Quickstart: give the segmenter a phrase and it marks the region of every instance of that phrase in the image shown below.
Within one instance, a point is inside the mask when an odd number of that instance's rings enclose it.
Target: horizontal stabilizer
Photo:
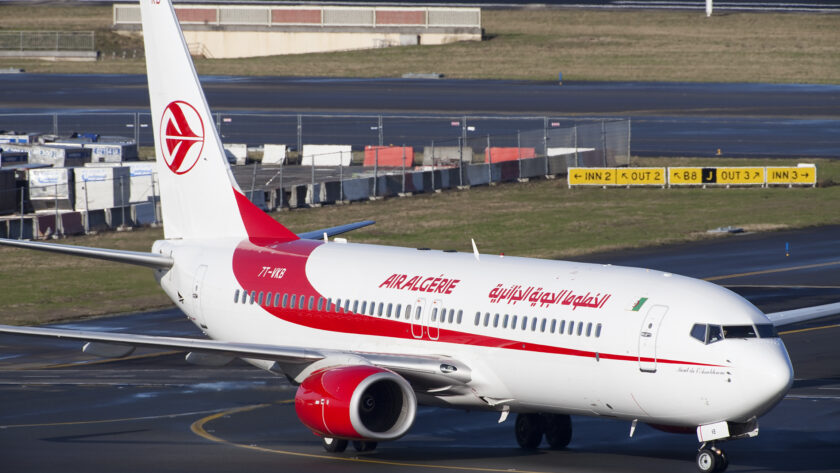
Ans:
[[[131,264],[160,269],[169,269],[175,262],[169,257],[153,253],[121,250],[96,248],[49,243],[7,239],[0,239],[0,245],[10,246],[41,251],[45,251],[98,259],[115,262]]]
[[[368,220],[322,229],[297,234],[298,237],[302,239],[308,239],[317,240],[323,238],[324,232],[329,237],[349,232],[361,228],[374,224],[376,221]]]

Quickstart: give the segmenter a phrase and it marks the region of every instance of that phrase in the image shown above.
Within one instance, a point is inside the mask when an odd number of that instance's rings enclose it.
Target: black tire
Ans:
[[[720,457],[710,449],[703,448],[699,451],[696,458],[696,465],[701,473],[715,473],[720,465]]]
[[[339,439],[330,437],[321,437],[323,447],[327,452],[334,453],[340,453],[345,451],[348,445],[348,441],[343,439]]]
[[[544,432],[544,421],[541,415],[537,414],[518,414],[516,419],[515,430],[516,439],[521,448],[528,449],[536,449],[540,444],[542,440]]]
[[[545,417],[545,437],[551,449],[562,449],[568,446],[572,437],[572,425],[570,416],[561,414],[547,414]]]
[[[353,446],[356,451],[361,452],[367,452],[375,450],[377,446],[377,442],[363,441],[353,441]]]
[[[728,468],[729,462],[727,455],[723,451],[718,449],[717,456],[718,464],[716,472],[721,473],[725,471]]]

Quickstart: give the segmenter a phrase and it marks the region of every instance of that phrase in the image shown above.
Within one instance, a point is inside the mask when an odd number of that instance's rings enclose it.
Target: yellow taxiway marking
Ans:
[[[806,265],[794,266],[782,268],[771,269],[749,272],[739,273],[702,278],[707,281],[714,281],[750,276],[776,273],[783,272],[817,268],[831,266],[840,265],[840,260],[828,262]]]
[[[4,429],[34,427],[43,427],[66,426],[111,423],[138,421],[191,416],[220,412],[220,409],[207,410],[169,414],[165,414],[150,416],[124,418],[106,419],[99,420],[77,421],[46,423],[19,424],[9,425],[0,425],[0,430]]]
[[[840,324],[834,324],[832,325],[806,328],[794,330],[779,332],[779,335],[783,335],[799,333],[827,329],[833,328],[840,327]]]
[[[334,456],[323,454],[312,454],[236,443],[221,438],[209,433],[204,427],[208,423],[223,417],[264,408],[271,406],[272,404],[264,403],[236,408],[216,413],[198,420],[191,425],[192,432],[201,437],[212,442],[257,451],[292,456],[330,460],[406,467],[442,470],[475,471],[506,473],[514,472],[519,473],[539,473],[533,471],[510,469],[502,469],[423,464],[419,463],[400,462],[370,458]],[[295,400],[284,400],[276,404],[291,404]]]

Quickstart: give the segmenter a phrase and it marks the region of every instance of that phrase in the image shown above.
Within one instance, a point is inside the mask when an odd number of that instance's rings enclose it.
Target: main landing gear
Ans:
[[[329,437],[321,437],[323,447],[327,452],[334,453],[341,453],[345,451],[349,444],[348,440]],[[352,443],[355,450],[359,452],[366,452],[373,451],[378,446],[377,442],[363,441],[353,441]]]
[[[551,449],[563,449],[570,443],[572,432],[571,418],[567,415],[559,414],[535,414],[518,414],[515,425],[515,433],[518,444],[525,449],[534,449],[538,447],[542,441],[544,436]]]
[[[714,443],[708,444],[705,443],[701,445],[696,458],[696,464],[699,470],[703,473],[717,473],[725,471],[729,464],[728,459],[724,451],[714,445]]]

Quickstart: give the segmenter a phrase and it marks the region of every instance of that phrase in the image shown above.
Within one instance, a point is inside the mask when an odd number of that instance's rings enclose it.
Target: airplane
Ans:
[[[695,463],[701,472],[725,471],[729,462],[719,442],[758,435],[758,418],[779,403],[793,383],[792,364],[775,326],[831,314],[824,310],[766,315],[736,293],[708,282],[654,270],[484,254],[452,252],[351,243],[334,236],[374,223],[367,221],[296,234],[251,204],[234,179],[170,0],[140,0],[164,233],[147,253],[3,239],[0,244],[150,267],[165,293],[208,338],[195,339],[35,327],[0,326],[1,333],[83,340],[85,354],[117,358],[129,355],[137,346],[183,350],[189,363],[216,366],[238,359],[285,377],[296,386],[295,409],[300,421],[317,435],[328,452],[340,453],[352,442],[357,451],[371,451],[380,442],[397,440],[411,429],[419,405],[498,412],[500,423],[516,412],[515,439],[522,448],[534,449],[545,439],[551,449],[565,448],[572,438],[571,414],[629,420],[632,434],[639,421],[667,431],[695,433],[700,443]]]

